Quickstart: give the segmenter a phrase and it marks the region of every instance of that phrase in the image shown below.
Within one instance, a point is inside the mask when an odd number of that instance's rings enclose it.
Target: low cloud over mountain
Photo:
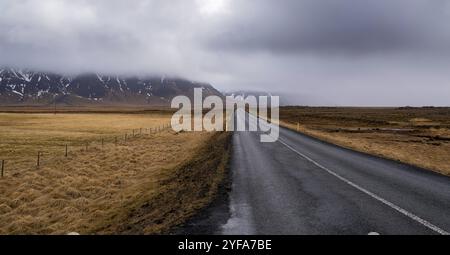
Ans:
[[[12,105],[19,104],[51,104],[55,103],[69,105],[94,104],[111,104],[154,105],[166,106],[170,105],[170,101],[174,96],[181,95],[192,97],[194,88],[203,88],[203,95],[222,95],[209,84],[194,82],[177,78],[153,77],[141,78],[143,77],[121,76],[94,74],[95,73],[72,76],[67,76],[51,73],[36,72],[13,69],[0,69],[0,104],[8,104]]]
[[[318,104],[351,105],[447,105],[450,92],[450,2],[443,0],[283,0],[279,1],[267,0],[138,0],[134,1],[114,0],[79,1],[65,0],[2,0],[0,4],[0,66],[24,68],[75,75],[92,72],[128,75],[168,75],[209,82],[222,90],[240,90],[277,91],[294,95],[309,95],[317,100]]]

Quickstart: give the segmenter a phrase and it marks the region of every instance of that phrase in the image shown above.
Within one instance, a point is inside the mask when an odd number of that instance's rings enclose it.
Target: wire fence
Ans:
[[[61,148],[58,153],[54,150],[51,152],[41,149],[36,151],[36,157],[34,162],[29,162],[28,158],[26,159],[29,167],[34,167],[34,169],[38,169],[46,163],[45,159],[54,160],[64,158],[68,158],[71,154],[71,152],[81,151],[88,152],[93,152],[99,149],[103,149],[107,146],[114,146],[125,145],[135,139],[141,137],[160,133],[170,128],[171,127],[170,123],[150,128],[143,128],[133,129],[121,135],[102,136],[95,139],[89,139],[82,141],[72,142],[66,142],[63,146],[59,145],[52,146]],[[0,178],[4,178],[8,176],[13,176],[7,174],[9,169],[12,169],[11,165],[15,164],[14,160],[2,159],[0,157]],[[56,152],[57,154],[49,155]]]

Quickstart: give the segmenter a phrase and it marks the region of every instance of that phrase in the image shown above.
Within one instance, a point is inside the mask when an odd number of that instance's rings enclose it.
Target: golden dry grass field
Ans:
[[[418,166],[448,175],[450,175],[450,108],[435,108],[431,107],[417,108],[406,107],[398,108],[380,108],[298,107],[281,107],[280,112],[280,124],[290,128],[305,133],[323,140],[356,150]]]
[[[0,234],[63,234],[74,231],[82,234],[117,233],[150,234],[168,232],[172,227],[181,223],[211,201],[224,176],[228,152],[228,135],[224,133],[174,132],[168,128],[160,132],[149,132],[148,128],[153,128],[169,123],[171,115],[162,113],[141,113],[137,114],[115,113],[61,113],[55,114],[0,113],[0,159],[6,160],[4,177],[0,179]],[[37,151],[43,151],[40,167],[36,167]],[[69,144],[69,157],[65,157],[65,144]],[[128,140],[124,141],[124,133],[128,133]],[[131,137],[133,128],[137,136]],[[101,144],[102,137],[105,141],[103,148]],[[84,146],[89,141],[88,151]],[[119,139],[116,146],[114,136]],[[144,128],[138,136],[139,128]]]

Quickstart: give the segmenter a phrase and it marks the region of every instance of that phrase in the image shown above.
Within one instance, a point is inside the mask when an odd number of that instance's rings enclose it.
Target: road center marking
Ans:
[[[309,157],[298,151],[280,139],[278,139],[279,142],[294,152],[328,173],[332,175],[351,186],[362,192],[379,201],[393,209],[408,217],[413,220],[438,233],[442,235],[449,235],[450,233],[417,216],[414,214],[375,194],[354,183],[338,174],[331,170],[323,166]]]

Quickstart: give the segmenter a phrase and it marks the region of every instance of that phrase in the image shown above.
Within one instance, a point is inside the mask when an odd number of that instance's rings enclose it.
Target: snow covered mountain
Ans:
[[[8,69],[0,69],[0,105],[6,105],[25,104],[29,105],[40,104],[52,104],[54,103],[72,105],[89,104],[121,104],[144,105],[169,105],[172,98],[178,95],[185,95],[189,97],[193,97],[193,88],[202,87],[204,96],[213,95],[223,95],[209,84],[194,82],[177,78],[151,77],[146,78],[104,75],[92,73],[74,76],[67,76],[51,73],[37,72],[7,68]]]

